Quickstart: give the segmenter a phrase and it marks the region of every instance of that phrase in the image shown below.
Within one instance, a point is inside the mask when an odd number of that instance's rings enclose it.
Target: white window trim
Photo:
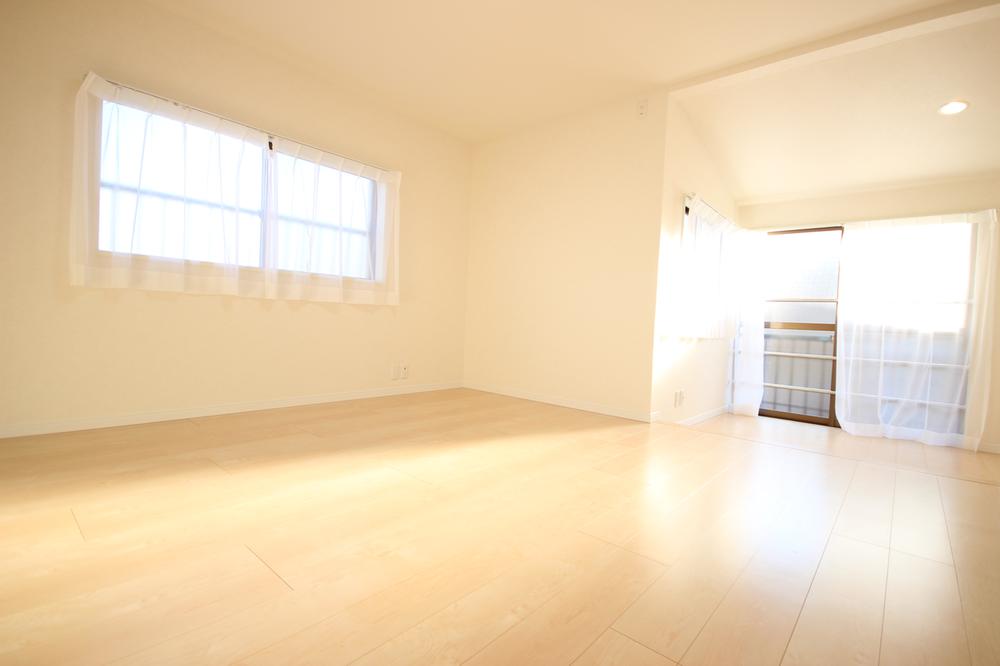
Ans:
[[[234,295],[259,298],[390,305],[398,305],[399,173],[364,164],[265,132],[173,101],[105,80],[91,72],[87,76],[77,95],[74,122],[74,152],[71,214],[70,219],[70,276],[72,285],[103,288],[133,288],[160,291]],[[120,103],[266,146],[269,141],[284,153],[297,154],[325,166],[368,178],[375,182],[376,209],[372,247],[374,276],[371,280],[280,270],[267,260],[262,268],[107,252],[98,249],[98,231],[100,212],[100,147],[102,104],[104,100]]]

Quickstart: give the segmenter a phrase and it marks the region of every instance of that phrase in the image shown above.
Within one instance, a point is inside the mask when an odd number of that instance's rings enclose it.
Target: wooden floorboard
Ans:
[[[0,664],[633,664],[701,666],[741,664],[1000,664],[1000,457],[904,442],[854,437],[835,429],[770,419],[721,416],[693,427],[642,423],[464,389],[79,432],[0,440]]]

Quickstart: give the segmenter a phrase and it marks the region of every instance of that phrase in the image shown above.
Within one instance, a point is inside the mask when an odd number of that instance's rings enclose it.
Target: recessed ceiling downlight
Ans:
[[[969,106],[968,102],[960,100],[954,100],[946,103],[939,108],[939,113],[943,115],[956,115],[966,110]]]

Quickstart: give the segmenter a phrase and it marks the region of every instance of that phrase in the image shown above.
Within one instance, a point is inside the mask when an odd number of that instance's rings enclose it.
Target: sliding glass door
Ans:
[[[761,415],[836,426],[835,400],[836,382],[836,339],[840,246],[843,229],[839,227],[775,232],[768,235],[763,260],[767,307],[765,317],[764,388]]]

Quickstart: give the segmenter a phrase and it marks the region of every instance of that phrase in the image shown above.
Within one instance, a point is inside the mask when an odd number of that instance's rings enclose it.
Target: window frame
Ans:
[[[826,360],[831,361],[830,384],[828,389],[780,384],[764,381],[763,388],[783,389],[823,393],[827,394],[829,402],[827,417],[818,416],[775,409],[760,408],[758,414],[762,416],[830,426],[839,427],[836,411],[837,361],[837,327],[839,319],[839,288],[840,270],[838,257],[837,293],[831,298],[780,298],[764,298],[765,303],[832,303],[834,306],[833,323],[788,322],[765,319],[764,326],[766,336],[768,330],[808,331],[830,333],[832,337],[833,355],[818,355],[768,351],[765,346],[762,356],[779,356],[795,358]],[[845,229],[841,226],[787,229],[767,232],[769,236],[810,233],[839,232],[841,240]]]
[[[399,173],[364,164],[155,95],[105,80],[90,72],[76,98],[72,207],[70,221],[70,282],[76,286],[122,288],[214,294],[225,294],[258,298],[384,305],[398,305]],[[103,102],[107,101],[205,128],[220,134],[243,133],[263,149],[259,263],[252,266],[232,263],[119,252],[99,248],[102,179],[100,149]],[[364,231],[337,224],[326,225],[312,220],[294,219],[295,223],[361,233],[367,237],[368,276],[364,278],[279,268],[268,244],[267,234],[274,236],[279,219],[276,209],[273,168],[278,153],[372,181],[370,210]],[[137,192],[163,199],[173,195],[134,188]],[[257,216],[257,211],[238,207],[242,212]],[[230,208],[207,202],[212,208]]]

